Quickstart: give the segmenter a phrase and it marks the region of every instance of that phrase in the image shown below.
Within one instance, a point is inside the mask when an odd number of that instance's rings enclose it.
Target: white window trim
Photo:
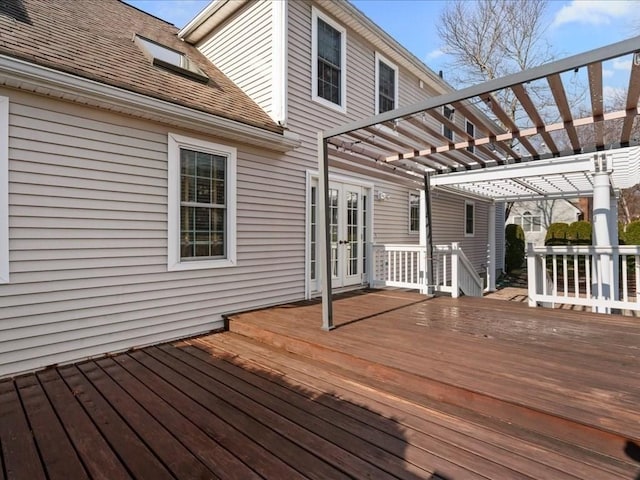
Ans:
[[[420,233],[420,192],[409,192],[408,201],[408,233],[411,235],[415,235]],[[411,200],[412,196],[417,197],[418,201],[418,230],[411,230]]]
[[[347,60],[346,56],[347,34],[345,28],[324,14],[316,8],[312,6],[312,73],[311,77],[312,87],[312,100],[320,104],[343,113],[347,112],[347,84],[346,80],[347,74]],[[339,105],[318,96],[317,79],[318,74],[317,61],[318,50],[317,39],[317,25],[318,19],[320,19],[334,28],[341,33],[341,104]]]
[[[9,262],[9,196],[8,192],[9,186],[9,159],[8,155],[9,149],[8,145],[9,139],[9,98],[0,96],[0,284],[9,283],[10,279]]]
[[[167,239],[168,247],[168,271],[174,271],[207,269],[236,266],[237,262],[237,240],[236,221],[237,199],[236,195],[237,161],[237,148],[170,133],[168,137],[168,233]],[[214,259],[181,261],[180,256],[180,151],[181,147],[227,157],[226,172],[226,259]]]
[[[376,51],[374,55],[375,59],[375,113],[376,115],[380,113],[379,98],[379,66],[380,62],[384,63],[389,67],[394,70],[394,109],[397,109],[399,105],[399,70],[397,66],[386,58],[377,52]]]
[[[464,213],[464,227],[463,225],[464,233],[465,237],[474,237],[475,235],[475,227],[476,209],[475,202],[467,200],[465,200]],[[473,229],[472,233],[467,233],[467,206],[470,205],[473,207]]]

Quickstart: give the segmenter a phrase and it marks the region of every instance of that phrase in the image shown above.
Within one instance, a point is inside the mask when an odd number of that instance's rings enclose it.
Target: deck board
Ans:
[[[62,480],[71,478],[81,480],[89,477],[76,451],[70,441],[63,427],[60,423],[40,384],[35,376],[17,378],[16,385],[20,396],[43,461],[46,466],[48,478]]]
[[[620,468],[608,461],[606,466],[612,469],[606,474],[598,466],[593,452],[586,452],[578,458],[572,458],[562,453],[562,445],[555,443],[540,446],[528,442],[516,431],[508,425],[503,425],[503,432],[470,421],[462,422],[459,418],[392,395],[371,395],[371,390],[351,381],[347,381],[307,361],[301,361],[294,356],[282,354],[263,345],[250,343],[245,339],[224,335],[189,341],[218,356],[222,353],[233,357],[236,364],[241,359],[241,364],[250,370],[260,372],[255,366],[269,364],[275,369],[264,373],[270,380],[286,387],[291,383],[302,384],[309,390],[316,391],[321,402],[327,401],[330,407],[335,406],[334,394],[346,402],[338,403],[338,408],[372,426],[380,424],[380,414],[385,418],[392,418],[401,426],[404,440],[409,443],[419,442],[422,436],[429,436],[485,458],[489,458],[515,471],[524,472],[536,478],[563,478],[566,472],[580,472],[580,478],[618,478],[629,471],[624,465]],[[335,392],[332,396],[321,395],[326,391]],[[570,454],[582,453],[572,450]]]
[[[323,479],[358,478],[429,480],[503,479],[608,480],[637,478],[640,462],[625,453],[636,442],[640,380],[637,319],[538,309],[485,299],[431,299],[405,291],[376,291],[338,296],[334,309],[339,327],[329,333],[320,330],[321,309],[317,301],[311,301],[235,315],[230,320],[231,331],[179,341],[0,381],[0,480],[49,478],[223,479]]]

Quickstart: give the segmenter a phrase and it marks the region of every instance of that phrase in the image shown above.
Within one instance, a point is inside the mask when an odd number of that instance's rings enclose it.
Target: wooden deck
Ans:
[[[232,316],[229,331],[0,381],[0,479],[164,478],[197,479],[305,478],[506,479],[635,479],[640,472],[640,349],[640,325],[631,318],[528,308],[520,304],[488,299],[427,299],[407,292],[371,292],[341,296],[334,305],[338,328],[331,332],[320,331],[320,304],[305,302]]]

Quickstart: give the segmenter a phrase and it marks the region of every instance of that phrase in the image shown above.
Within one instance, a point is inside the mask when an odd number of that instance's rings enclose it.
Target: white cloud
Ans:
[[[606,106],[612,104],[615,99],[624,98],[626,91],[624,88],[618,87],[606,86],[606,84],[603,88],[603,101]]]
[[[631,1],[627,0],[613,0],[609,1],[601,0],[572,0],[569,4],[564,6],[557,12],[551,26],[556,27],[565,24],[572,23],[576,23],[592,25],[606,25],[611,23],[616,19],[637,13],[637,10],[640,6],[640,2],[635,0]]]
[[[426,59],[429,60],[433,60],[437,58],[441,57],[446,54],[442,51],[443,50],[438,49],[430,51],[426,55]]]
[[[603,78],[610,78],[614,76],[615,74],[614,70],[603,68],[602,72]]]
[[[617,58],[612,61],[612,66],[615,70],[630,71],[632,62],[631,58]]]

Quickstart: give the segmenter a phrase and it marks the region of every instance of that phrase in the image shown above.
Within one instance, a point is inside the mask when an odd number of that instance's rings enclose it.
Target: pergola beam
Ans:
[[[534,177],[538,176],[588,171],[592,168],[592,160],[591,156],[586,156],[582,158],[540,160],[529,162],[497,166],[487,169],[464,172],[458,172],[436,175],[430,180],[433,186],[462,184],[504,179]]]
[[[538,134],[547,133],[563,130],[567,127],[567,123],[563,122],[524,129],[517,132],[509,132],[491,137],[478,138],[473,141],[476,146],[489,144],[495,141],[507,141],[516,138],[521,139]],[[472,144],[467,141],[456,143],[452,145],[444,145],[437,147],[432,147],[428,150],[422,150],[400,154],[402,156],[394,155],[386,157],[384,161],[394,161],[400,159],[409,159],[418,156],[427,156],[436,153],[443,153],[452,150],[464,149]],[[622,110],[613,112],[603,113],[601,117],[601,121],[607,121],[619,119],[624,119],[628,117],[634,118],[640,113],[640,109],[637,106],[635,110]],[[572,120],[569,124],[574,127],[592,124],[597,120],[592,116]]]
[[[638,111],[638,103],[640,96],[640,53],[636,52],[633,56],[632,64],[627,94],[626,107],[627,111]],[[620,141],[623,145],[629,143],[633,124],[636,117],[635,116],[627,116],[623,123]]]
[[[559,74],[554,74],[547,77],[548,83],[562,119],[565,125],[568,138],[575,153],[577,153],[581,148],[580,143],[575,126],[573,124],[573,119],[571,111],[563,85]]]
[[[592,108],[592,114],[594,118],[594,128],[596,147],[601,149],[604,145],[604,126],[602,122],[602,117],[604,110],[602,80],[602,62],[595,62],[587,66],[588,72],[591,104]]]
[[[535,127],[539,130],[542,137],[551,153],[555,155],[559,153],[558,149],[549,132],[544,129],[545,123],[541,117],[537,109],[526,90],[522,84],[513,85],[512,89],[518,100],[533,123]]]

